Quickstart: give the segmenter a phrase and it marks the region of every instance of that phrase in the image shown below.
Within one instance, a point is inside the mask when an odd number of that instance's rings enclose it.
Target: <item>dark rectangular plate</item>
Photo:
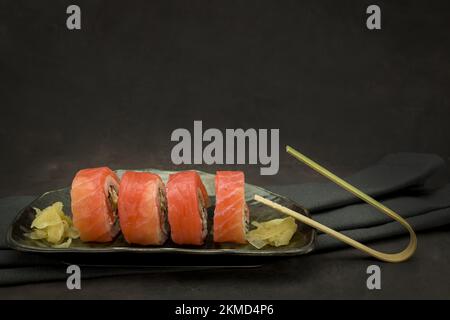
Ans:
[[[85,243],[78,239],[74,240],[69,248],[53,248],[43,241],[27,239],[23,234],[30,231],[30,226],[35,216],[34,207],[42,209],[60,200],[64,205],[64,213],[71,216],[70,188],[65,188],[48,192],[39,197],[19,212],[9,229],[7,235],[7,243],[11,248],[22,251],[48,253],[104,253],[117,252],[150,253],[174,253],[208,255],[217,254],[221,255],[226,254],[252,256],[276,256],[305,254],[313,250],[317,231],[306,225],[298,223],[298,229],[288,245],[277,247],[267,246],[259,250],[249,244],[243,245],[228,243],[213,243],[211,231],[215,200],[214,175],[198,171],[211,199],[212,205],[208,210],[208,227],[209,233],[203,246],[181,246],[174,243],[169,239],[163,246],[143,246],[131,245],[126,242],[122,234],[118,235],[115,240],[109,243]],[[246,198],[250,212],[250,220],[262,222],[276,218],[286,217],[276,211],[255,201],[253,197],[257,194],[276,202],[305,215],[310,216],[306,209],[286,198],[259,187],[246,183]],[[165,182],[172,171],[163,171],[154,169],[136,170],[137,171],[149,171],[159,174]],[[126,170],[117,170],[119,178]]]

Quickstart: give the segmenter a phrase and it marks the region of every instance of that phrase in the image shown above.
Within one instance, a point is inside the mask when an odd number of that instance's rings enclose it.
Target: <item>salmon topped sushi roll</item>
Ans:
[[[168,234],[167,209],[167,203],[165,187],[161,179],[158,175],[147,172],[134,172],[128,171],[122,177],[120,185],[119,194],[118,206],[120,226],[123,234],[127,242],[142,245],[161,245],[166,241]]]
[[[248,229],[249,214],[249,210],[245,200],[245,188],[244,173],[239,171],[217,171],[215,179],[216,201],[213,226],[214,242],[246,243],[246,233]]]
[[[74,226],[79,230],[81,241],[104,242],[112,241],[119,231],[117,219],[117,205],[119,186],[119,179],[115,173],[110,169],[106,167],[79,170],[72,183],[71,190],[71,207]]]
[[[206,208],[210,205],[209,197],[198,173],[194,171],[186,171],[169,175],[167,186],[168,212],[168,216],[171,232],[171,238],[174,243],[181,244],[202,245],[207,234],[207,213]]]

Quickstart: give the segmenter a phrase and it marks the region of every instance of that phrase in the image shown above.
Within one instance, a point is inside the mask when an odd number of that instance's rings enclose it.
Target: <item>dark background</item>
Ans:
[[[200,1],[17,1],[0,0],[0,177],[0,196],[36,194],[68,185],[79,168],[107,165],[113,168],[205,169],[212,172],[220,167],[174,166],[170,162],[171,132],[178,127],[192,128],[194,120],[203,120],[204,128],[280,128],[280,173],[276,176],[259,176],[259,166],[225,167],[245,169],[248,181],[264,185],[304,182],[318,178],[283,152],[283,145],[290,144],[340,175],[345,175],[371,164],[388,153],[403,151],[435,153],[450,161],[450,1],[293,1],[206,0]],[[244,272],[152,275],[127,277],[118,291],[115,277],[86,281],[81,292],[68,292],[62,282],[5,288],[3,297],[31,297],[226,298],[342,298],[448,297],[450,285],[448,281],[448,228],[425,235],[413,260],[400,266],[381,263],[387,285],[381,293],[367,291],[365,268],[373,262],[352,249],[280,261],[254,273]],[[77,3],[82,9],[82,31],[69,31],[66,27],[66,7]],[[382,8],[382,30],[366,30],[366,7],[375,3]],[[390,240],[382,248],[400,248],[405,239],[394,242]]]
[[[387,153],[405,151],[438,153],[448,161],[450,157],[450,90],[450,6],[448,1],[110,1],[12,1],[0,0],[0,148],[2,152],[0,167],[0,196],[41,193],[47,190],[68,185],[77,170],[84,167],[107,165],[113,168],[176,168],[170,162],[171,132],[181,126],[192,130],[194,120],[203,120],[204,128],[280,128],[280,174],[261,178],[258,165],[245,168],[249,181],[265,185],[307,181],[316,176],[285,154],[283,145],[290,144],[340,174],[347,174],[372,163]],[[370,31],[365,27],[367,5],[375,3],[382,8],[382,30]],[[82,11],[82,31],[69,31],[66,27],[66,9],[69,4],[79,4]],[[201,168],[196,165],[178,168]]]

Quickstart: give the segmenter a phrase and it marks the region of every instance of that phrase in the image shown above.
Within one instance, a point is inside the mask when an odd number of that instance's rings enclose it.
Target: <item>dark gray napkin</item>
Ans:
[[[382,198],[382,202],[393,209],[407,219],[417,231],[429,229],[445,225],[450,223],[450,184],[436,191],[430,191],[423,187],[436,171],[444,165],[444,161],[436,155],[402,153],[387,156],[376,164],[345,179],[375,198]],[[332,183],[305,184],[269,187],[273,191],[291,198],[311,211],[315,219],[362,242],[367,242],[404,234],[405,230],[399,225]],[[63,280],[67,277],[66,266],[59,260],[49,256],[17,252],[7,248],[5,242],[6,230],[18,211],[33,200],[34,196],[0,198],[0,286],[47,281]],[[188,268],[97,268],[82,267],[82,277],[87,278],[141,273],[174,271],[188,271]],[[319,234],[317,245],[318,250],[329,250],[338,248],[344,245],[326,235]]]
[[[450,184],[436,190],[430,190],[425,187],[426,183],[432,178],[434,173],[444,166],[444,161],[436,155],[408,153],[401,153],[388,155],[373,166],[365,169],[345,179],[347,181],[373,197],[405,218],[413,226],[416,231],[420,231],[450,224]],[[329,182],[279,186],[273,186],[268,189],[287,196],[310,210],[314,219],[361,242],[378,240],[400,235],[407,234],[406,230],[399,224],[333,183]],[[347,246],[345,244],[326,235],[319,234],[317,242],[317,250],[329,250]]]
[[[445,162],[439,156],[431,154],[405,153],[397,153],[388,155],[372,166],[358,172],[344,179],[349,183],[360,189],[371,196],[376,198],[391,194],[414,187],[423,186],[428,179],[440,168],[444,166]],[[298,202],[311,211],[319,211],[346,205],[360,201],[359,199],[331,182],[327,183],[314,183],[274,186],[271,189],[276,192]]]
[[[6,237],[7,231],[10,225],[14,218],[21,209],[25,207],[37,197],[34,196],[15,196],[11,197],[0,199],[0,249],[7,249],[6,241]]]

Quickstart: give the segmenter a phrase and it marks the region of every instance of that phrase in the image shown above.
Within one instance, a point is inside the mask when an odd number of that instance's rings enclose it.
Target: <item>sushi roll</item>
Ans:
[[[118,207],[120,226],[123,234],[127,242],[142,245],[161,245],[166,241],[168,234],[167,209],[167,203],[165,187],[161,179],[158,175],[147,172],[134,172],[128,171],[122,176],[119,191]]]
[[[115,173],[110,169],[106,167],[79,170],[72,183],[71,190],[71,207],[74,225],[78,230],[80,234],[80,240],[88,242],[107,242],[112,241],[119,231],[117,215],[117,205],[119,186],[119,179]]]
[[[188,171],[170,174],[167,186],[168,212],[168,216],[171,232],[171,238],[173,242],[181,245],[185,244],[198,245],[202,245],[207,234],[207,208],[210,204],[208,195],[199,175],[194,171]]]
[[[244,173],[239,171],[218,171],[215,178],[216,200],[216,204],[214,214],[213,228],[214,242],[246,243],[246,233],[248,229],[249,214],[249,210],[245,200],[245,188]]]

